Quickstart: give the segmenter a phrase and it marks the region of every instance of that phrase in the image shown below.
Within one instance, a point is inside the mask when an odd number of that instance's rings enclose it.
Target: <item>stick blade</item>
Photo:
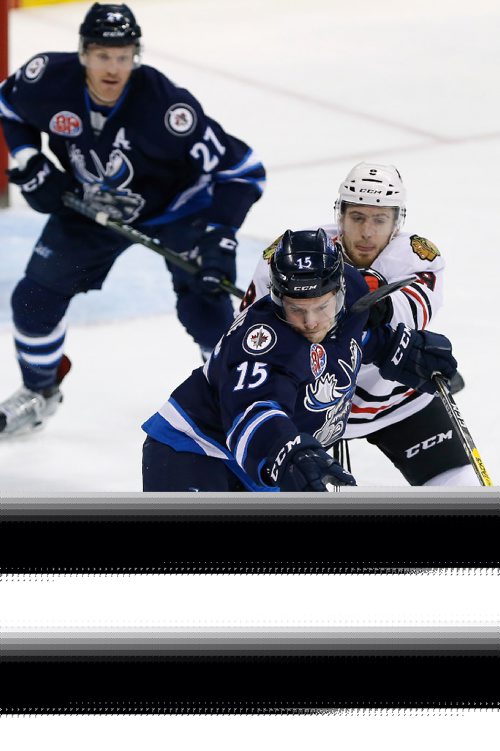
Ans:
[[[351,312],[356,314],[364,312],[379,301],[392,293],[413,282],[418,278],[414,275],[404,279],[383,285],[377,289],[364,295],[356,301],[350,309]]]

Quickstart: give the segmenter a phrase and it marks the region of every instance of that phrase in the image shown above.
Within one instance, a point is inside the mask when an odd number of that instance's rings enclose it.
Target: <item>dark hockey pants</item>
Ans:
[[[12,296],[13,321],[17,330],[16,347],[25,386],[35,390],[45,388],[53,384],[62,353],[64,333],[59,325],[74,294],[100,289],[114,262],[130,243],[108,230],[70,212],[62,212],[49,218],[35,247],[27,267],[25,276],[16,287]],[[233,321],[234,311],[228,295],[203,296],[197,291],[195,276],[167,263],[177,298],[177,312],[180,322],[203,350],[211,350]],[[149,233],[178,253],[192,249],[201,235],[205,224],[201,218],[193,217],[151,229]]]
[[[238,479],[227,467],[224,461],[213,457],[187,452],[178,452],[169,446],[157,441],[148,435],[143,446],[143,492],[232,492],[245,490]]]
[[[411,486],[420,486],[432,478],[446,471],[467,465],[468,459],[444,406],[439,398],[435,397],[425,408],[401,421],[388,426],[367,436],[367,441],[376,446],[386,455]]]

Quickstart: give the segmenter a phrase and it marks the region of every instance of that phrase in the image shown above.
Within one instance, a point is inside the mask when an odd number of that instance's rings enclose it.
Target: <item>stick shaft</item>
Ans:
[[[67,207],[124,237],[132,243],[141,244],[161,255],[174,265],[193,275],[198,274],[200,270],[198,266],[186,260],[179,254],[163,245],[159,241],[130,226],[110,218],[105,212],[92,209],[87,203],[71,193],[63,193],[63,203]],[[228,280],[224,279],[220,283],[220,287],[225,291],[242,300],[245,293],[234,285]]]
[[[439,395],[458,434],[460,440],[469,460],[473,467],[482,486],[492,486],[493,484],[490,478],[465,422],[452,396],[447,388],[445,379],[441,376],[437,374],[432,377],[438,389]]]

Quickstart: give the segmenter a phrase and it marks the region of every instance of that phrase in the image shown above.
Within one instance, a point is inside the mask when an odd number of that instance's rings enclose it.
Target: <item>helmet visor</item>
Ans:
[[[282,305],[283,319],[295,329],[301,333],[306,334],[317,330],[323,332],[323,336],[335,327],[338,318],[344,308],[345,295],[344,290],[341,288],[335,291],[331,291],[320,297],[296,299],[285,295],[281,301]]]

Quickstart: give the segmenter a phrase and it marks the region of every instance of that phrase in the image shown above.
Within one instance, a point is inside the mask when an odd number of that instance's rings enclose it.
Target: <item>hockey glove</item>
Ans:
[[[387,296],[370,307],[367,324],[367,328],[375,328],[386,324],[390,322],[393,316],[394,309],[390,296]]]
[[[10,182],[19,186],[26,201],[35,210],[42,213],[53,213],[63,208],[62,193],[69,188],[73,181],[69,174],[60,170],[42,153],[37,153],[31,157],[24,169],[13,169],[7,171]]]
[[[379,361],[375,361],[383,378],[399,382],[423,392],[434,394],[436,389],[431,377],[436,373],[441,373],[445,378],[449,379],[453,377],[457,369],[457,362],[452,353],[452,344],[446,336],[428,331],[418,331],[411,329],[401,322],[394,332],[389,344],[389,352]]]
[[[308,434],[302,434],[272,450],[267,463],[267,479],[271,484],[279,487],[282,492],[303,492],[307,491],[322,492],[329,492],[325,484],[340,485],[356,485],[354,477],[343,469],[340,464],[336,461],[326,452],[318,441]]]
[[[369,308],[369,314],[367,324],[367,328],[375,328],[386,324],[390,322],[392,318],[394,309],[390,294],[387,297],[383,298]],[[385,279],[378,273],[371,270],[367,270],[361,272],[371,292],[377,289],[383,284],[387,283]]]
[[[231,227],[219,226],[212,229],[208,228],[198,243],[199,260],[201,267],[198,277],[199,287],[201,294],[212,295],[224,292],[219,283],[225,278],[234,284],[236,278],[236,254],[237,242],[234,231]]]
[[[116,189],[104,184],[96,184],[85,187],[84,201],[95,211],[102,211],[108,215],[111,219],[127,223],[136,219],[144,204],[144,200],[140,195],[130,192],[126,189]]]

